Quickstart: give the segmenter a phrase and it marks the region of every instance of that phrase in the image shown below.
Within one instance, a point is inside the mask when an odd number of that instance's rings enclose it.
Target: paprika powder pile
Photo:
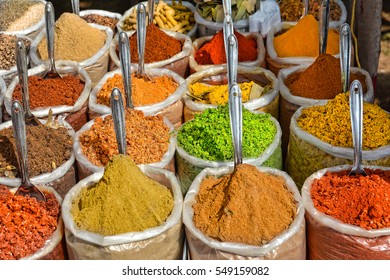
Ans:
[[[313,181],[310,192],[314,207],[325,214],[337,219],[347,224],[358,226],[367,230],[390,227],[390,170],[376,170],[365,168],[368,177],[360,174],[354,175],[348,175],[350,170],[345,170],[337,172],[327,172],[320,178]]]
[[[226,63],[226,55],[224,43],[223,30],[221,30],[211,38],[211,40],[203,45],[200,49],[196,51],[194,56],[196,61],[199,65],[218,64],[222,64]],[[235,30],[234,31],[234,35],[236,36],[238,45],[238,62],[253,61],[257,59],[257,45],[256,41],[252,38],[247,38]]]
[[[44,79],[43,77],[35,76],[28,76],[28,84],[30,99],[30,105],[31,109],[42,107],[61,106],[65,105],[69,106],[73,106],[83,91],[85,83],[77,76],[69,75],[61,77],[52,77],[48,79]],[[12,95],[13,100],[22,100],[22,93],[19,83],[15,88]]]
[[[295,71],[285,79],[284,82],[289,89],[292,95],[308,98],[317,99],[332,99],[338,94],[342,92],[341,72],[340,65],[340,59],[328,54],[321,54],[316,59],[308,68],[301,72]],[[367,87],[365,83],[365,76],[362,74],[354,73],[350,73],[350,83],[354,80],[359,80],[363,88],[363,92],[367,92]]]
[[[43,191],[46,198],[46,202],[41,201],[39,202],[34,198],[26,196],[14,195],[5,185],[0,185],[0,260],[16,260],[33,254],[43,247],[56,229],[60,213],[60,206],[54,194],[47,191]]]
[[[154,24],[149,24],[146,28],[145,50],[144,55],[144,63],[151,63],[163,60],[166,60],[181,52],[183,47],[183,42],[180,41],[171,36],[168,35]],[[130,46],[131,62],[133,63],[138,62],[138,53],[137,36],[137,31],[129,37]],[[119,54],[119,50],[117,46],[117,54]]]

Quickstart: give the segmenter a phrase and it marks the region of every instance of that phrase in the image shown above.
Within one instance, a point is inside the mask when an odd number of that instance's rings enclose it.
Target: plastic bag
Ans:
[[[0,125],[3,121],[2,115],[3,107],[3,102],[6,89],[6,85],[4,81],[1,77],[0,75]]]
[[[192,41],[190,37],[184,34],[179,33],[166,30],[162,30],[163,32],[179,41],[183,42],[182,45],[182,51],[168,59],[155,62],[151,63],[145,63],[144,65],[145,69],[156,68],[163,68],[171,70],[175,72],[185,79],[188,73],[188,61],[189,57],[192,47]],[[120,62],[119,57],[116,50],[118,43],[118,33],[115,37],[109,51],[110,57],[112,62],[110,66],[110,71],[120,67]],[[133,31],[129,32],[126,32],[130,38],[134,31]],[[138,63],[132,63],[133,66],[138,65]]]
[[[204,19],[200,14],[197,7],[196,7],[194,12],[194,16],[195,20],[198,25],[198,37],[200,37],[214,35],[219,31],[223,29],[223,22],[216,22]],[[241,19],[243,20],[235,21],[233,24],[233,28],[240,33],[249,31],[249,19]]]
[[[306,107],[302,107],[293,114],[291,121],[289,143],[285,169],[295,182],[300,190],[307,177],[317,171],[329,167],[346,164],[352,164],[354,156],[354,152],[353,148],[347,148],[334,146],[329,144],[310,134],[299,127],[296,120],[298,119],[301,114],[302,109]],[[367,165],[384,166],[390,166],[390,144],[373,150],[363,150],[362,153],[363,164]],[[326,101],[319,101],[316,105],[322,105],[326,104]]]
[[[281,18],[280,11],[278,3],[274,0],[264,0],[260,2],[260,9],[250,16],[249,17],[249,32],[259,32],[264,39],[268,33],[272,26],[281,22]]]
[[[144,70],[146,74],[152,77],[169,76],[179,85],[175,92],[163,101],[158,103],[134,107],[138,110],[141,110],[146,115],[153,115],[160,114],[168,119],[175,127],[179,127],[182,123],[183,105],[181,98],[186,88],[185,80],[175,72],[167,69],[157,69],[151,68]],[[90,94],[89,103],[89,113],[90,119],[94,119],[97,115],[111,114],[111,108],[103,104],[97,103],[97,95],[108,79],[112,77],[116,74],[121,74],[121,70],[118,69],[113,71],[108,72],[95,87]],[[139,66],[131,65],[131,72],[137,72]]]
[[[39,185],[43,185],[51,187],[57,191],[61,197],[64,197],[70,188],[73,187],[76,182],[76,173],[74,165],[75,161],[75,157],[73,152],[71,156],[67,161],[50,173],[44,173],[34,177],[30,178],[32,184]],[[18,187],[21,183],[21,178],[14,178],[0,177],[0,184],[6,185],[12,187]],[[64,126],[68,131],[69,135],[73,137],[75,134],[75,132],[69,124],[63,120],[59,120],[60,124]],[[0,125],[0,131],[7,128],[12,127],[12,121],[8,121]],[[44,120],[39,121],[44,124],[48,121]]]
[[[274,47],[274,38],[280,31],[287,30],[297,24],[295,23],[289,23],[283,22],[279,24],[272,27],[268,33],[266,41],[266,52],[267,50],[266,60],[268,67],[268,69],[272,71],[276,76],[281,69],[286,68],[297,65],[307,64],[311,64],[315,61],[316,57],[278,57],[278,56]],[[339,57],[338,53],[335,57]]]
[[[93,120],[83,126],[75,135],[73,145],[73,149],[76,159],[78,175],[78,179],[82,179],[94,173],[104,171],[104,167],[100,166],[94,165],[83,152],[79,139],[82,134],[86,131],[90,130],[93,125],[95,121]],[[168,149],[159,162],[151,163],[147,165],[160,168],[163,168],[170,171],[175,172],[175,160],[174,156],[175,154],[176,138],[172,135],[169,140]],[[170,133],[173,133],[175,127],[164,117],[164,122],[170,129]],[[103,120],[109,114],[102,116]]]
[[[199,260],[224,259],[232,260],[241,259],[259,259],[263,260],[278,259],[306,259],[306,253],[305,225],[304,214],[304,209],[299,192],[293,181],[285,172],[271,168],[263,167],[257,167],[258,171],[274,174],[278,176],[282,176],[285,180],[289,189],[293,194],[296,202],[297,212],[296,216],[289,228],[263,246],[256,246],[239,243],[229,242],[221,242],[207,236],[195,227],[193,220],[194,212],[192,206],[196,203],[195,198],[199,190],[199,186],[204,178],[209,175],[220,176],[231,173],[234,167],[223,167],[217,169],[207,168],[202,171],[194,180],[185,198],[183,208],[183,223],[185,224],[186,236],[190,251],[191,259]]]
[[[107,71],[109,62],[109,49],[112,43],[113,38],[113,34],[112,30],[108,27],[103,26],[95,24],[88,24],[93,27],[98,29],[106,33],[106,39],[105,43],[102,48],[91,57],[83,61],[79,62],[80,66],[85,69],[91,79],[92,87],[93,88]],[[35,66],[43,64],[48,63],[47,61],[43,61],[40,57],[38,51],[38,46],[40,42],[46,35],[46,31],[42,30],[32,43],[30,52],[31,62],[30,62],[32,66]]]
[[[82,92],[77,100],[73,106],[57,106],[36,108],[31,110],[34,115],[39,118],[43,117],[47,117],[49,113],[49,109],[52,109],[54,115],[59,115],[63,118],[67,117],[70,114],[78,114],[82,107],[86,105],[91,89],[91,80],[89,76],[82,66],[76,63],[71,61],[56,61],[56,68],[59,73],[63,75],[74,75],[79,77],[85,83],[84,88]],[[5,96],[4,102],[6,110],[9,116],[11,115],[12,95],[16,86],[19,84],[19,78],[15,77],[7,89]],[[50,67],[46,64],[42,64],[28,70],[28,76],[38,76],[42,77],[45,72]],[[72,127],[75,124],[71,123]]]
[[[302,189],[302,201],[306,210],[307,232],[308,259],[333,259],[337,260],[354,259],[390,259],[390,228],[375,229],[369,230],[364,229],[357,226],[346,224],[334,218],[323,213],[315,208],[310,193],[311,187],[314,179],[321,178],[327,171],[334,172],[351,169],[351,165],[343,165],[319,170],[306,179]],[[390,168],[375,166],[369,168],[386,170],[390,170]]]
[[[241,33],[247,38],[252,38],[256,40],[257,48],[257,56],[256,60],[252,61],[238,62],[238,66],[255,67],[264,67],[265,61],[265,49],[263,39],[259,33]],[[190,54],[189,58],[189,62],[190,72],[191,73],[197,72],[215,66],[213,65],[201,65],[196,62],[195,57],[195,53],[207,42],[211,41],[214,36],[204,36],[206,37],[201,37],[197,39],[193,42],[193,47]],[[226,64],[220,64],[225,66]]]
[[[124,13],[117,25],[118,31],[118,33],[125,30],[123,30],[123,26],[125,19],[129,17],[137,7],[139,3],[138,4],[132,7]],[[196,22],[193,26],[193,28],[186,33],[185,34],[193,40],[195,40],[197,36],[197,26]],[[186,7],[194,13],[195,13],[195,9],[194,5],[190,2],[188,1],[182,1],[180,4]],[[144,4],[145,8],[148,9],[148,1],[145,1],[140,3]],[[163,2],[169,4],[167,5],[172,5],[172,1],[163,0]],[[124,32],[129,32],[127,31],[126,31]],[[155,7],[156,9],[156,4]]]
[[[278,77],[281,98],[280,99],[280,117],[279,119],[282,130],[282,144],[283,154],[286,154],[288,144],[289,140],[289,131],[291,118],[295,111],[302,106],[311,106],[315,104],[321,100],[327,100],[325,99],[318,99],[306,98],[298,96],[293,95],[285,84],[284,82],[287,77],[294,73],[306,70],[310,66],[306,64],[283,69],[279,72]],[[367,90],[364,94],[364,100],[367,102],[374,103],[374,91],[373,87],[372,80],[368,72],[360,68],[354,67],[349,68],[352,73],[360,74],[365,76],[365,83]]]
[[[3,33],[12,35],[16,35],[18,36],[20,35],[29,37],[32,40],[36,39],[35,38],[41,30],[42,29],[45,27],[45,14],[43,11],[42,16],[42,17],[35,25],[31,26],[30,27],[23,30],[15,31],[4,31]],[[41,2],[43,5],[42,9],[44,10],[44,7],[46,3],[46,1],[42,0],[38,0],[35,2]]]
[[[182,220],[181,216],[183,199],[180,191],[180,187],[174,174],[163,169],[144,165],[139,165],[142,171],[149,177],[157,181],[171,189],[174,197],[174,207],[170,215],[164,223],[157,227],[147,229],[141,232],[132,232],[110,236],[106,236],[78,229],[70,212],[73,200],[78,196],[81,190],[99,181],[104,172],[95,173],[79,182],[68,194],[65,198],[62,205],[62,214],[65,226],[66,242],[70,259],[140,259],[180,259],[181,257],[183,239]]]
[[[238,66],[237,73],[237,82],[244,82],[253,81],[263,86],[270,84],[272,88],[270,91],[258,98],[252,99],[244,103],[243,106],[250,111],[259,111],[272,114],[270,115],[277,119],[279,114],[279,96],[278,92],[279,88],[278,81],[273,73],[268,70],[259,67],[253,68]],[[216,65],[206,69],[202,70],[191,75],[186,80],[186,84],[189,86],[197,82],[202,82],[213,85],[227,84],[227,74],[226,64],[224,65]],[[202,103],[193,101],[187,94],[188,92],[188,87],[187,88],[183,95],[184,107],[184,122],[193,119],[196,113],[200,113],[206,109],[211,108],[217,108],[216,105]]]
[[[213,161],[200,159],[191,155],[178,145],[176,140],[176,172],[181,185],[183,195],[185,195],[195,178],[203,169],[208,167],[215,168],[234,165],[234,161]],[[258,158],[243,158],[243,162],[246,163],[257,166],[265,166],[282,169],[281,133],[281,129],[279,123],[271,115],[271,118],[277,129],[273,142],[264,151]],[[259,115],[264,113],[258,112]]]

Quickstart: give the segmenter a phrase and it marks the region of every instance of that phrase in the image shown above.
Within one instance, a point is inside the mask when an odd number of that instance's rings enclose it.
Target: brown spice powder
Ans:
[[[218,178],[212,177],[208,177],[203,180],[196,198],[196,204],[193,206],[194,210],[194,215],[193,220],[196,227],[206,235],[223,242],[237,242],[257,246],[265,244],[288,228],[294,219],[296,214],[296,205],[292,194],[287,188],[284,178],[267,173],[260,172],[256,167],[246,164],[237,165],[237,170],[231,174]]]

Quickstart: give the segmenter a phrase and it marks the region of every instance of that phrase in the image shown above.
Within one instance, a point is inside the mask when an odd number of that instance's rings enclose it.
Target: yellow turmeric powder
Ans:
[[[190,96],[196,101],[203,103],[215,105],[225,105],[228,101],[228,85],[209,85],[202,83],[198,82],[193,84],[189,85]],[[242,95],[242,101],[245,102],[253,98],[256,98],[267,92],[268,88],[266,87],[264,88],[257,84],[252,81],[248,82],[239,83]]]
[[[167,76],[151,77],[150,80],[139,78],[132,72],[132,100],[135,106],[139,106],[152,104],[164,101],[165,99],[176,91],[178,85],[171,77]],[[122,92],[122,96],[125,101],[123,81],[121,74],[115,74],[114,76],[107,79],[105,83],[97,94],[97,103],[105,105],[110,107],[110,98],[112,89],[116,87]]]
[[[278,57],[291,57],[300,56],[317,57],[319,54],[319,23],[315,20],[314,16],[309,14],[301,19],[297,24],[285,32],[279,35],[274,38],[274,47]],[[329,29],[328,32],[327,46],[326,53],[334,55],[339,53],[339,32],[333,29]]]

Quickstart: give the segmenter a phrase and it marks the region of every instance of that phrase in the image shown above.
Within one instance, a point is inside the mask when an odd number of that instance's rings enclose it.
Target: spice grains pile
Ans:
[[[313,150],[303,139],[293,138],[288,152],[296,150],[298,145],[309,148],[297,154],[287,156],[285,177],[259,171],[258,167],[265,166],[275,169],[283,167],[279,123],[268,113],[259,113],[259,108],[243,107],[243,158],[253,160],[253,164],[243,163],[229,173],[219,176],[205,176],[195,189],[194,184],[207,161],[211,170],[231,165],[234,157],[228,107],[229,91],[224,72],[213,75],[213,68],[227,63],[222,29],[218,30],[197,49],[193,48],[181,63],[186,64],[185,79],[198,71],[189,67],[190,54],[199,65],[209,67],[210,76],[188,85],[185,92],[198,105],[213,105],[202,111],[197,111],[193,120],[181,123],[174,129],[162,114],[171,104],[157,113],[149,114],[146,109],[136,110],[140,106],[149,108],[162,103],[180,88],[181,84],[168,76],[141,76],[131,72],[132,101],[136,109],[125,108],[126,155],[119,154],[112,114],[88,116],[78,136],[79,150],[75,148],[73,134],[63,127],[53,129],[45,126],[27,126],[27,138],[29,171],[31,178],[54,172],[75,155],[72,169],[80,171],[83,166],[75,154],[81,153],[90,164],[101,169],[101,177],[90,184],[91,177],[77,178],[75,186],[60,193],[70,210],[66,214],[73,222],[76,230],[70,232],[79,238],[76,231],[84,231],[99,236],[106,242],[113,236],[145,234],[142,238],[112,245],[124,250],[128,244],[147,241],[159,250],[169,252],[175,243],[181,249],[184,233],[181,212],[178,224],[170,225],[178,204],[182,204],[188,194],[197,191],[192,207],[194,227],[205,237],[221,244],[233,244],[263,249],[276,240],[283,240],[274,248],[276,253],[288,235],[306,237],[295,233],[300,201],[292,191],[289,179],[299,187],[317,169],[298,176],[289,164],[298,165],[305,168],[323,159],[316,157],[305,159]],[[283,20],[298,22],[293,28],[275,35],[274,43],[275,51],[280,58],[299,57],[312,57],[313,61],[305,70],[291,74],[284,81],[292,95],[317,100],[330,100],[325,105],[305,107],[296,121],[298,128],[334,147],[353,148],[349,109],[349,93],[342,93],[339,53],[339,35],[337,29],[329,29],[327,54],[318,54],[318,1],[311,1],[308,16],[301,18],[301,1],[284,0],[279,2]],[[59,227],[64,207],[52,192],[45,191],[46,203],[13,194],[6,182],[21,178],[12,126],[0,130],[0,259],[20,259],[33,255],[48,242]],[[328,173],[311,184],[311,198],[316,209],[340,222],[366,231],[390,229],[389,188],[389,171],[377,166],[366,176],[349,176],[347,171]],[[80,63],[94,56],[105,44],[107,39],[105,33],[86,22],[110,27],[115,34],[120,19],[94,14],[82,16],[64,12],[55,24],[55,59]],[[34,74],[28,77],[31,110],[58,106],[73,106],[86,88],[85,79],[78,74],[46,79]],[[147,26],[144,62],[151,67],[159,62],[169,60],[181,53],[185,47],[181,36],[188,31],[186,26],[178,36],[162,30],[161,23],[157,21]],[[43,15],[41,2],[23,0],[11,1],[0,1],[0,31],[18,31],[37,24]],[[390,115],[376,105],[364,103],[363,120],[363,151],[370,151],[390,146]],[[261,57],[258,35],[234,30],[238,45],[237,62],[267,66],[266,62],[258,61]],[[266,98],[271,90],[279,90],[276,82],[260,84],[251,80],[251,74],[239,75],[238,81],[244,105],[257,102],[261,98]],[[107,68],[103,74],[110,74],[96,94],[96,103],[110,107],[112,88],[121,90],[124,105],[126,101],[122,75],[109,72]],[[9,70],[16,65],[15,53],[8,51],[15,46],[17,35],[0,34],[0,70]],[[69,255],[78,258],[93,259],[88,250],[107,246],[92,242],[86,247],[77,247],[63,235],[63,243],[68,242]],[[128,33],[132,65],[139,62],[137,33]],[[37,55],[44,60],[48,59],[46,38],[42,38],[36,45]],[[166,157],[173,142],[176,149],[168,167],[153,168]],[[341,20],[341,8],[331,0],[331,20]],[[357,79],[362,83],[364,93],[369,86],[363,74],[351,72],[351,81]],[[12,100],[22,100],[22,88],[17,83],[12,94]],[[384,166],[390,165],[390,153],[385,149],[385,159],[377,162]],[[153,257],[146,247],[139,246],[144,259]],[[249,258],[253,255],[228,251],[235,258]],[[34,38],[23,38],[27,51],[34,43]],[[119,57],[117,42],[112,38],[111,50]],[[175,196],[174,184],[181,188],[181,200]],[[55,117],[61,119],[78,112],[67,112]],[[161,66],[179,73],[172,63],[165,65]],[[84,113],[91,109],[87,100],[83,105]],[[161,230],[158,234],[148,237],[149,231]],[[105,258],[114,258],[114,252],[106,252]],[[177,103],[181,114],[184,97]],[[68,180],[65,175],[54,183],[61,185],[61,180]],[[180,148],[189,155],[185,158],[179,152]],[[65,227],[70,230],[68,219],[64,219]],[[169,255],[174,259],[179,255],[172,251]],[[265,253],[254,256],[260,258],[270,256]],[[195,23],[192,17],[188,21],[192,28]],[[159,238],[167,238],[169,242],[158,242]],[[174,2],[174,7],[180,7],[181,2]],[[202,246],[197,241],[189,246]],[[176,227],[175,236],[169,231]]]

